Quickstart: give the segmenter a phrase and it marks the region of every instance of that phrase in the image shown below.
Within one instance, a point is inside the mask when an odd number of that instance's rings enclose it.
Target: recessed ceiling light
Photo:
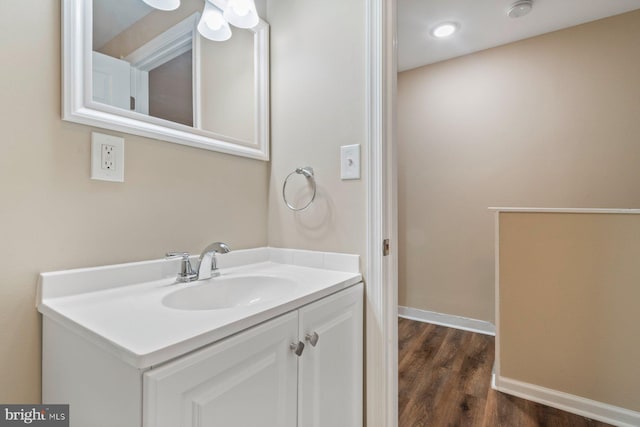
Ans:
[[[533,0],[519,0],[514,3],[507,12],[507,15],[512,18],[518,18],[523,16],[527,14],[532,10],[533,4]]]
[[[459,26],[454,23],[444,23],[435,27],[431,32],[432,35],[437,38],[445,38],[450,36],[458,30]]]

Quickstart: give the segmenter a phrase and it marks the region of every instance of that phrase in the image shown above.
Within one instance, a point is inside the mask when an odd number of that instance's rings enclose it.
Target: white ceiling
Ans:
[[[509,18],[505,13],[516,0],[398,0],[398,66],[401,71],[444,60],[546,33],[634,10],[640,8],[640,0],[534,0],[533,10],[527,15],[518,19]],[[447,39],[436,39],[429,34],[438,23],[454,21],[460,25],[459,31]]]
[[[114,37],[155,9],[146,4],[141,0],[93,0],[93,47],[95,51],[100,48]]]

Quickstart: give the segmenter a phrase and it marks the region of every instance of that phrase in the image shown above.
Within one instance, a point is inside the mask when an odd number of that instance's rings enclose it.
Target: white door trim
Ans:
[[[196,12],[157,36],[128,55],[123,59],[132,65],[131,80],[132,95],[135,99],[135,106],[134,111],[147,115],[149,114],[149,98],[148,73],[160,66],[191,50],[192,54],[192,81],[193,115],[193,128],[200,128],[201,105],[200,100],[200,47],[200,40],[196,29],[200,16],[200,12]]]
[[[200,13],[196,12],[143,45],[125,57],[124,59],[134,67],[142,71],[150,71],[168,62],[186,52],[192,49],[194,57],[200,53],[195,50],[195,41],[197,33],[196,28]]]
[[[366,308],[366,418],[368,427],[396,427],[398,422],[397,329],[397,219],[395,140],[396,125],[395,110],[397,65],[396,52],[396,0],[373,0],[367,2],[367,130],[368,136],[367,227]],[[383,241],[386,237],[392,242],[389,256],[383,256]]]

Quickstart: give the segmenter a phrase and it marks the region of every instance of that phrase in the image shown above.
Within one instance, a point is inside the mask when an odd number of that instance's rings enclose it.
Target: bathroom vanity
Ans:
[[[221,276],[184,285],[174,283],[179,260],[162,260],[42,274],[39,281],[38,309],[43,315],[43,403],[70,403],[71,426],[167,426],[225,426],[251,427],[336,426],[362,426],[363,330],[363,287],[358,269],[358,256],[267,248],[231,252],[219,257]]]

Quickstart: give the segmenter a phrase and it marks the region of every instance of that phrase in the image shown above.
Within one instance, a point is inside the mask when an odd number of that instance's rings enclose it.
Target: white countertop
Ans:
[[[110,351],[137,368],[143,369],[162,363],[321,298],[360,282],[363,276],[353,271],[341,271],[275,262],[268,260],[251,264],[221,269],[221,278],[229,278],[240,275],[257,275],[281,277],[296,282],[290,293],[278,300],[262,302],[254,305],[217,310],[183,310],[166,307],[160,302],[165,295],[188,286],[215,285],[216,278],[185,284],[176,284],[174,275],[135,284],[93,285],[87,284],[87,290],[78,291],[83,281],[77,278],[71,281],[74,292],[51,291],[47,289],[47,274],[59,282],[64,273],[48,273],[41,275],[39,294],[38,309],[44,316],[65,326],[105,349]],[[323,253],[305,252],[297,258],[306,260]],[[88,283],[89,269],[79,270]],[[333,260],[341,254],[328,254],[326,258]],[[353,265],[353,259],[347,259],[346,265]]]

